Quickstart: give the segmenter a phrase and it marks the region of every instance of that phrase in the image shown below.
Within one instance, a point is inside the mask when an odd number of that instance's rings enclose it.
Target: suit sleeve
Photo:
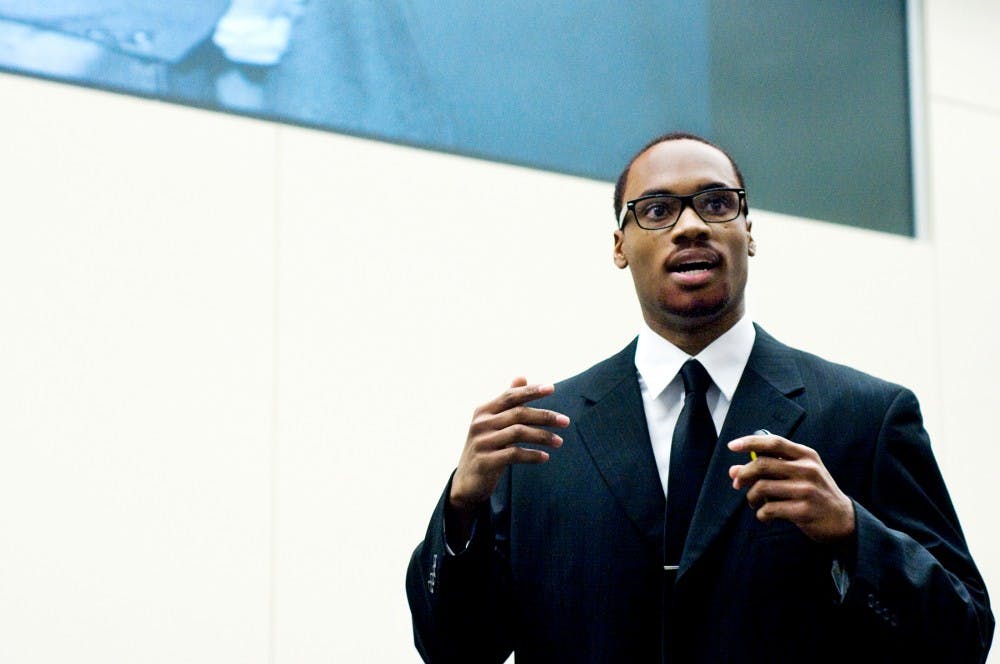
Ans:
[[[424,661],[433,664],[462,662],[466,664],[504,662],[511,652],[514,614],[512,610],[509,567],[503,537],[497,537],[505,485],[510,473],[506,473],[489,505],[484,505],[477,517],[474,535],[467,548],[457,556],[447,552],[445,536],[445,504],[450,491],[450,482],[443,493],[432,516],[424,539],[412,555],[407,572],[406,589],[413,622],[415,644]]]
[[[896,653],[911,652],[921,661],[962,663],[984,662],[995,628],[986,588],[968,549],[958,519],[923,426],[917,399],[909,390],[901,389],[886,411],[872,459],[872,492],[867,506],[855,503],[857,542],[855,572],[842,608],[853,617],[850,624]]]

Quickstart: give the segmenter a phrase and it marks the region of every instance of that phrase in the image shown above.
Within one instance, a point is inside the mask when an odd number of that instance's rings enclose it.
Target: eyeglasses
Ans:
[[[619,218],[619,229],[624,228],[629,211],[640,228],[651,230],[665,230],[675,226],[685,208],[690,206],[701,219],[708,223],[720,223],[734,220],[739,216],[745,205],[746,193],[744,189],[730,188],[712,188],[686,196],[662,194],[651,194],[628,201]]]

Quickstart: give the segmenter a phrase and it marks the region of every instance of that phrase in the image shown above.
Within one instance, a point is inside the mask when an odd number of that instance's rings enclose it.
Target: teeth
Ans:
[[[684,272],[697,271],[705,271],[711,269],[712,265],[707,263],[696,263],[692,264],[686,264],[679,267],[678,271]]]

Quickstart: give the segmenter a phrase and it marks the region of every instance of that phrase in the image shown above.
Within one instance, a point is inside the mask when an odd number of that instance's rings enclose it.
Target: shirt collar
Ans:
[[[694,357],[705,367],[715,385],[727,400],[731,401],[750,355],[755,339],[756,331],[749,317],[744,315],[739,321]],[[639,332],[634,364],[652,396],[658,396],[677,375],[684,362],[691,359],[689,355],[656,333],[643,321]]]

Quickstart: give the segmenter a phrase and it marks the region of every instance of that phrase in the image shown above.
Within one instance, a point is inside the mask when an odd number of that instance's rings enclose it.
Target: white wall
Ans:
[[[536,381],[562,378],[619,349],[635,332],[638,314],[628,275],[611,265],[611,185],[227,116],[17,77],[0,76],[0,192],[0,553],[0,662],[416,662],[403,589],[405,565],[459,451],[471,411],[521,373]],[[995,188],[1000,139],[1000,94],[992,86],[1000,8],[990,1],[926,2],[930,237],[912,240],[753,211],[758,254],[751,263],[750,311],[776,337],[915,388],[972,548],[995,598],[1000,596],[1000,551],[991,474],[1000,457],[985,419],[1000,361],[995,342],[994,252],[1000,241],[1000,209],[982,203]]]
[[[997,192],[1000,173],[1000,89],[984,81],[996,80],[996,66],[1000,59],[1000,45],[995,38],[1000,30],[1000,4],[992,0],[926,1],[927,51],[927,106],[929,124],[931,235],[936,283],[932,303],[941,338],[935,349],[941,370],[939,414],[940,430],[939,454],[957,506],[963,516],[967,538],[991,592],[996,615],[1000,613],[1000,544],[996,514],[1000,507],[993,470],[1000,466],[1000,446],[991,419],[1000,367],[998,343],[1000,296],[997,291],[997,252],[1000,248],[1000,206],[983,206],[977,192]],[[995,635],[990,662],[1000,662],[1000,646]]]

